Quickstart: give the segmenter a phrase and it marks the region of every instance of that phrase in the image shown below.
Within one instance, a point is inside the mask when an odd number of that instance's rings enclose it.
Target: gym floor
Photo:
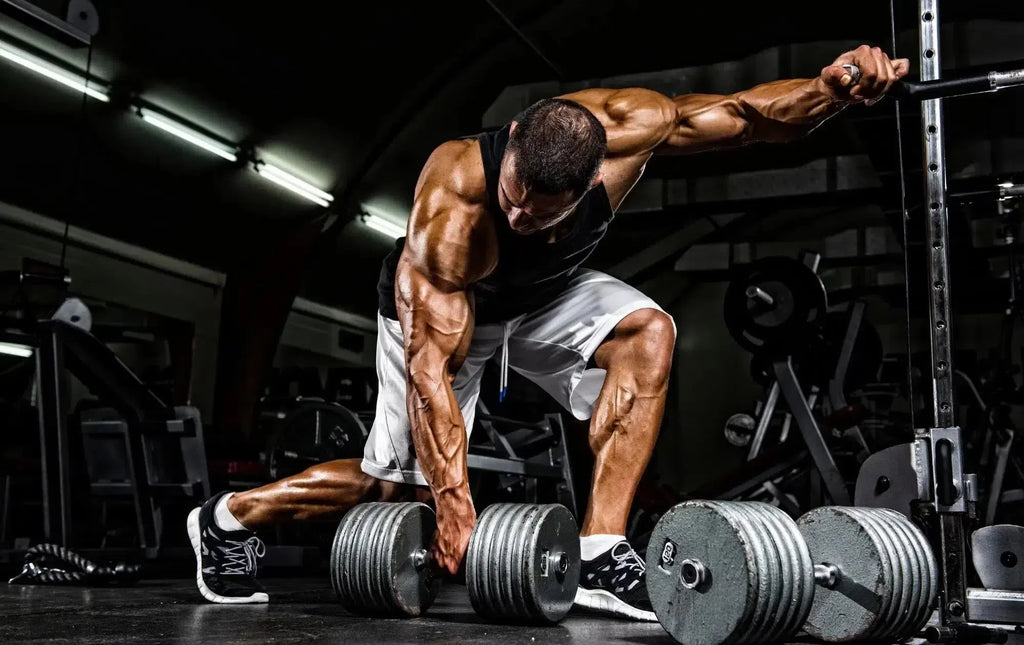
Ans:
[[[146,580],[131,588],[101,588],[0,585],[0,603],[3,619],[0,623],[0,643],[68,643],[84,644],[176,642],[228,644],[243,643],[355,642],[376,644],[440,642],[464,645],[504,643],[600,643],[646,645],[674,645],[675,641],[656,623],[636,623],[575,611],[556,626],[495,625],[487,623],[473,612],[464,585],[447,584],[427,617],[412,619],[369,618],[351,615],[339,607],[326,578],[271,578],[263,580],[273,602],[262,605],[215,605],[201,601],[191,579]],[[1008,645],[1024,645],[1024,634],[1009,634]],[[924,640],[914,639],[902,645],[924,645]],[[794,642],[814,642],[803,637]]]
[[[0,643],[40,642],[109,643],[173,642],[230,644],[259,642],[290,643],[325,641],[385,644],[436,642],[469,644],[518,643],[597,643],[670,644],[674,642],[658,623],[637,623],[574,612],[557,626],[490,625],[473,612],[464,586],[453,584],[444,587],[429,616],[415,619],[390,619],[355,617],[338,607],[327,578],[273,578],[262,581],[271,595],[270,604],[230,606],[202,602],[192,580],[144,581],[131,588],[100,588],[0,585]]]

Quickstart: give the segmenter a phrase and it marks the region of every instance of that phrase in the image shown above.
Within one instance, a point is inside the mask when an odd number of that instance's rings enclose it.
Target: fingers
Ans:
[[[876,50],[876,55],[884,70],[885,83],[880,93],[884,96],[890,89],[896,78],[895,71],[893,67],[891,59],[880,50]]]
[[[864,45],[841,56],[833,65],[823,70],[823,79],[834,87],[847,87],[837,82],[837,73],[832,68],[848,62],[858,66],[861,72],[860,80],[847,88],[851,99],[864,101],[867,106],[878,102],[891,90],[893,83],[907,75],[910,69],[909,58],[891,60],[881,48]]]
[[[861,69],[861,80],[855,86],[851,88],[850,96],[855,99],[862,100],[868,98],[873,98],[869,94],[876,84],[878,79],[879,71],[879,65],[872,49],[866,45],[863,45],[854,50],[855,56],[854,63]]]
[[[821,72],[821,76],[825,83],[834,88],[847,88],[853,81],[850,72],[839,64],[824,67]]]
[[[908,75],[910,70],[910,62],[908,58],[903,58],[892,61],[895,72],[898,79],[901,79]]]
[[[872,48],[871,53],[876,65],[878,72],[875,86],[865,89],[865,95],[867,99],[864,103],[869,106],[880,100],[889,90],[892,84],[895,80],[895,73],[890,59],[879,48]]]

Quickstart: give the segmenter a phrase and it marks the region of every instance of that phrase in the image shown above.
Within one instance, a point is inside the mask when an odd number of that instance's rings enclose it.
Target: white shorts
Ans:
[[[640,309],[664,310],[643,293],[613,277],[593,270],[579,270],[562,293],[546,306],[500,324],[482,325],[475,328],[469,353],[453,384],[454,394],[460,406],[468,435],[472,430],[485,363],[497,354],[501,361],[504,341],[507,335],[507,366],[543,389],[579,420],[588,419],[604,382],[605,370],[586,367],[598,347],[624,317]],[[375,419],[365,447],[361,470],[378,479],[409,484],[428,485],[417,465],[406,406],[406,377],[403,336],[399,322],[378,315],[376,365],[379,382]]]

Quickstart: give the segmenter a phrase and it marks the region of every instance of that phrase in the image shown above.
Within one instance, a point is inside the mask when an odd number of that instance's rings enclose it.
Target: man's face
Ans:
[[[530,234],[553,227],[570,215],[583,196],[578,197],[569,191],[554,195],[528,190],[516,177],[514,155],[506,154],[502,162],[498,180],[498,193],[499,207],[507,215],[510,226],[514,232],[524,235]]]

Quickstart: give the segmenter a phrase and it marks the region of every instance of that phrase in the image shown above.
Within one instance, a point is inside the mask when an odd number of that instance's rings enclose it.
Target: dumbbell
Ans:
[[[502,503],[489,506],[480,514],[469,542],[465,562],[466,580],[472,606],[479,615],[498,621],[558,622],[568,613],[576,596],[581,564],[578,526],[567,508],[558,504],[524,504]],[[441,576],[429,553],[436,526],[435,512],[425,504],[372,502],[356,506],[341,519],[332,544],[330,564],[332,586],[341,604],[352,613],[416,617],[426,612],[439,593]]]
[[[691,500],[671,508],[659,521],[651,535],[647,559],[647,588],[655,614],[664,628],[677,642],[695,645],[784,641],[803,629],[808,635],[828,643],[861,640],[897,641],[916,635],[929,620],[937,596],[938,568],[924,534],[905,517],[891,510],[832,506],[814,509],[794,521],[780,509],[765,503]]]

